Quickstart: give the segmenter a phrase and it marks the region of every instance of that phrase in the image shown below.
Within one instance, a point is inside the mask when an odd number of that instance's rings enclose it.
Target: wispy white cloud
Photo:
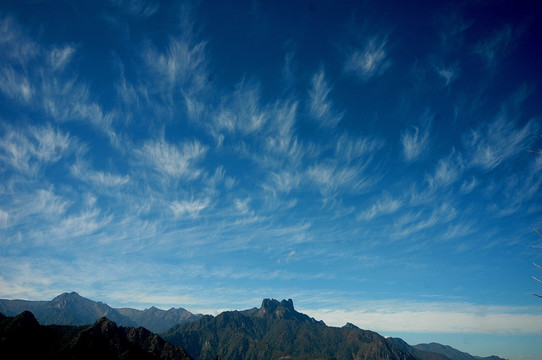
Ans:
[[[8,66],[1,67],[0,78],[0,89],[5,95],[14,100],[24,103],[28,103],[32,99],[34,91],[33,87],[30,82],[27,76],[13,70],[13,68]]]
[[[8,127],[6,133],[0,140],[0,161],[10,165],[14,169],[27,175],[36,175],[46,164],[58,161],[65,153],[72,141],[69,135],[49,125],[41,127],[29,127],[21,129],[16,129]]]
[[[8,59],[8,62],[15,62],[24,65],[37,56],[40,52],[40,48],[37,43],[30,39],[30,37],[13,17],[7,16],[5,17],[0,15],[0,58]]]
[[[112,0],[112,4],[120,9],[127,14],[136,17],[146,18],[151,16],[155,14],[159,8],[159,2],[150,1],[144,0]]]
[[[149,45],[144,52],[143,56],[148,67],[156,73],[158,77],[154,83],[158,85],[161,92],[172,101],[174,96],[173,89],[179,89],[183,90],[186,96],[195,94],[204,88],[208,78],[206,70],[205,43],[194,41],[192,33],[186,33],[176,38],[172,38],[166,50],[162,52],[154,48]],[[150,88],[148,90],[152,92],[157,90]]]
[[[54,46],[50,47],[37,43],[24,33],[21,26],[12,18],[2,18],[0,26],[0,31],[5,33],[6,37],[0,45],[5,55],[11,57],[0,69],[0,90],[6,95],[36,110],[45,111],[47,115],[58,121],[87,121],[97,130],[106,133],[112,143],[116,143],[116,135],[112,127],[112,120],[113,114],[104,110],[99,104],[92,99],[87,84],[80,80],[78,74],[64,74],[58,70],[64,70],[73,56],[75,49],[72,45]],[[31,66],[27,66],[30,61],[33,61]],[[38,53],[44,55],[37,58]]]
[[[80,213],[68,216],[63,219],[58,226],[53,229],[52,232],[59,237],[64,239],[90,235],[100,230],[113,221],[113,215],[103,216],[98,208],[91,208],[82,211]]]
[[[369,136],[362,136],[354,137],[345,133],[338,138],[335,147],[335,154],[337,158],[348,163],[361,159],[373,158],[371,157],[384,146],[384,142],[382,140]]]
[[[443,237],[447,239],[464,239],[468,235],[474,233],[477,229],[476,225],[471,222],[466,221],[458,222],[454,224],[449,224],[445,233],[444,231]]]
[[[270,126],[267,136],[266,149],[268,153],[274,153],[286,158],[295,163],[299,161],[302,151],[294,132],[294,127],[296,122],[298,103],[297,101],[291,102],[286,101],[284,102],[278,102],[270,109],[270,116],[273,120]]]
[[[356,193],[372,185],[379,180],[373,173],[371,176],[364,174],[365,165],[359,165],[355,166],[349,165],[341,165],[335,162],[321,162],[307,168],[307,176],[320,190],[323,194],[330,194],[341,189],[348,192]]]
[[[383,74],[391,65],[391,59],[390,59],[386,49],[387,45],[387,38],[375,36],[368,39],[365,43],[362,49],[352,49],[347,58],[344,65],[344,71],[348,73],[353,73],[358,76],[361,80],[365,81]]]
[[[438,225],[444,225],[455,219],[458,214],[456,209],[451,203],[443,203],[438,207],[434,208],[430,213],[426,211],[418,210],[410,211],[398,217],[394,223],[396,234],[402,237],[411,235],[417,233],[426,231]]]
[[[457,66],[437,66],[436,69],[437,74],[444,80],[444,85],[445,87],[450,85],[451,84],[456,80],[459,75],[459,70]]]
[[[520,154],[527,148],[529,144],[528,139],[536,134],[537,126],[534,121],[529,121],[522,127],[516,127],[515,123],[502,114],[493,121],[477,129],[471,131],[464,139],[470,157],[469,161],[471,166],[476,166],[486,170],[491,170],[499,166],[502,162]]]
[[[281,71],[282,78],[287,87],[289,88],[293,86],[296,80],[295,76],[297,68],[297,65],[295,59],[295,51],[291,50],[285,54],[284,59],[283,65]]]
[[[454,150],[448,156],[439,160],[435,168],[434,172],[426,176],[426,180],[429,184],[429,188],[433,190],[440,188],[444,188],[458,181],[462,175],[465,165],[461,155]]]
[[[57,71],[62,70],[68,65],[76,50],[73,46],[66,45],[62,48],[55,48],[50,51],[49,56],[49,63],[53,70]]]
[[[170,208],[173,212],[174,216],[178,218],[187,215],[191,217],[197,217],[202,210],[208,208],[211,203],[211,199],[207,197],[203,199],[193,199],[189,200],[175,201],[170,203]]]
[[[378,151],[384,146],[384,142],[372,136],[353,136],[344,134],[332,140],[328,146],[330,148],[322,147],[318,151],[323,152],[330,151],[329,155],[325,156],[319,153],[319,160],[310,163],[303,175],[304,177],[315,185],[324,196],[334,196],[340,193],[359,193],[369,189],[381,180],[383,174],[379,172],[379,164],[373,162]]]
[[[479,182],[477,178],[473,176],[470,181],[468,181],[466,180],[462,182],[460,189],[461,192],[465,194],[471,193],[474,189],[479,183]]]
[[[268,120],[268,113],[264,106],[261,105],[260,94],[260,88],[257,83],[250,81],[243,80],[237,84],[231,97],[226,96],[214,119],[215,128],[212,131],[225,131],[230,133],[239,132],[243,134],[250,134],[260,131],[264,125]]]
[[[198,161],[203,158],[208,149],[207,147],[196,140],[183,143],[180,148],[177,146],[169,143],[163,138],[159,140],[147,141],[140,150],[134,151],[138,158],[142,159],[150,166],[160,173],[171,177],[178,178],[195,179],[201,174],[201,170],[195,166]]]
[[[279,170],[281,171],[271,172],[269,176],[272,184],[272,186],[265,188],[274,192],[288,193],[295,189],[300,185],[302,178],[301,174],[295,171]]]
[[[358,219],[363,220],[370,220],[379,216],[392,214],[396,212],[403,206],[403,200],[393,198],[389,194],[385,193],[382,197],[377,200],[374,204],[364,211],[358,215]]]
[[[430,139],[429,139],[431,127],[431,121],[428,115],[427,111],[422,117],[420,126],[412,126],[402,132],[401,137],[401,141],[403,148],[403,156],[408,161],[413,161],[420,157],[427,152],[430,145]]]
[[[90,168],[88,164],[81,161],[73,165],[72,165],[70,169],[73,176],[83,181],[88,182],[98,187],[104,187],[108,188],[121,186],[127,184],[130,180],[130,176],[126,175],[125,176],[108,173],[101,171],[97,171]]]
[[[289,253],[288,254],[286,258],[285,261],[287,263],[292,260],[292,259],[296,253],[296,251],[293,250]]]
[[[51,219],[57,219],[66,214],[72,202],[60,195],[56,194],[53,188],[46,188],[20,194],[17,198],[6,205],[5,209],[9,216],[9,226],[14,227],[20,225],[24,226],[28,225],[33,226],[37,226],[43,219],[46,223]]]
[[[8,225],[9,218],[9,214],[8,212],[1,209],[0,210],[0,229],[5,229]]]
[[[245,198],[247,199],[236,199],[234,203],[236,209],[242,214],[246,214],[249,212],[250,208],[249,206],[250,198]]]
[[[344,114],[344,113],[336,110],[332,101],[329,97],[332,87],[326,82],[325,75],[323,68],[313,75],[311,82],[311,87],[309,91],[309,107],[311,116],[318,121],[321,126],[328,127],[335,127],[341,120]]]
[[[509,25],[506,25],[498,31],[495,31],[493,35],[478,43],[475,48],[475,52],[479,54],[485,61],[488,68],[494,67],[499,60],[508,52],[511,43],[517,35],[513,28]]]

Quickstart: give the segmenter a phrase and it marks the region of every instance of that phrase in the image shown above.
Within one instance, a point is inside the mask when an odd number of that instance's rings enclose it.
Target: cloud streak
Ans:
[[[522,127],[515,127],[514,122],[510,121],[501,115],[491,122],[473,131],[465,137],[465,145],[471,154],[470,161],[470,165],[482,168],[484,170],[488,171],[495,168],[505,161],[519,154],[528,147],[528,139],[533,136],[536,132],[537,127],[535,121],[530,121]]]
[[[204,157],[208,148],[196,140],[183,143],[181,147],[169,143],[164,139],[146,142],[141,149],[135,152],[138,158],[143,159],[146,164],[154,169],[159,173],[174,178],[185,178],[189,180],[193,180],[200,176],[201,170],[196,167],[197,162]]]
[[[313,75],[311,82],[312,87],[309,91],[310,115],[319,122],[320,126],[327,127],[335,127],[341,120],[344,114],[335,110],[333,102],[328,98],[332,89],[325,79],[325,74],[323,69],[321,69]]]
[[[344,66],[344,71],[347,73],[352,73],[363,81],[367,81],[375,77],[382,75],[391,65],[391,59],[390,59],[386,49],[387,45],[387,38],[382,38],[375,36],[368,39],[362,48],[356,49],[352,49],[347,57]]]

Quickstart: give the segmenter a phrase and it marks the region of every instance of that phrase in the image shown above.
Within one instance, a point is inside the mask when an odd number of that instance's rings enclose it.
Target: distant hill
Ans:
[[[159,333],[164,331],[176,324],[197,319],[201,317],[181,308],[177,309],[173,308],[166,311],[153,307],[149,309],[141,310],[126,308],[115,309],[101,302],[96,302],[81,296],[75,292],[61,294],[50,301],[4,300],[0,300],[0,312],[8,316],[15,316],[26,310],[34,314],[40,324],[47,325],[53,324],[60,325],[85,325],[92,324],[102,317],[106,317],[112,321],[122,326],[142,326],[153,332]]]
[[[155,360],[191,360],[183,348],[171,345],[158,336],[143,328],[129,328],[119,327],[113,322],[105,318],[100,319],[92,326],[64,326],[52,325],[46,326],[40,325],[31,312],[26,311],[15,317],[7,317],[0,314],[0,352],[5,360],[18,359],[56,359],[60,360],[77,359],[128,359]]]
[[[295,310],[291,300],[280,301],[265,299],[260,307],[243,311],[232,311],[224,312],[215,317],[207,315],[193,322],[177,325],[163,334],[165,340],[175,345],[181,346],[193,357],[198,360],[218,358],[233,360],[303,359],[315,359],[404,360],[418,360],[414,356],[406,352],[375,332],[360,329],[354,326],[345,326],[341,328],[329,327],[325,324]]]
[[[391,342],[413,356],[420,360],[451,360],[450,358],[443,354],[425,350],[418,349],[408,344],[403,340],[399,338],[387,338],[387,340]]]
[[[161,333],[167,330],[177,324],[194,321],[203,316],[199,314],[194,314],[182,308],[172,308],[168,310],[162,310],[153,306],[153,307],[144,310],[140,310],[129,308],[117,308],[116,310],[122,315],[128,318],[134,322],[139,326],[142,326],[156,333]]]
[[[427,344],[420,344],[412,346],[416,349],[445,355],[447,357],[451,360],[506,360],[497,356],[482,357],[474,356],[464,352],[462,352],[449,346],[436,343],[431,343]]]

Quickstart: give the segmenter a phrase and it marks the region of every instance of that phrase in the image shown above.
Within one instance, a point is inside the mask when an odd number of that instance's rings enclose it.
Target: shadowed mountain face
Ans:
[[[26,311],[15,317],[7,317],[0,314],[0,347],[3,359],[104,359],[180,360],[189,360],[190,358],[182,348],[166,343],[163,339],[143,328],[129,328],[119,327],[113,322],[105,318],[99,320],[92,326],[43,326],[38,323],[31,312]]]
[[[339,328],[329,327],[322,322],[295,311],[292,300],[281,301],[265,299],[259,309],[225,312],[215,317],[205,316],[194,322],[177,325],[163,334],[165,340],[183,347],[195,359],[211,359],[217,356],[223,359],[250,360],[279,359],[352,359],[361,360],[368,359],[377,360],[381,359],[394,360],[416,360],[416,358],[374,332],[364,330],[351,326]]]
[[[76,292],[62,294],[49,301],[4,300],[0,300],[0,312],[9,316],[15,316],[24,311],[31,311],[41,324],[48,325],[52,324],[61,325],[87,325],[95,322],[102,317],[106,317],[112,321],[122,326],[142,326],[154,332],[163,332],[174,325],[187,321],[193,321],[202,315],[195,315],[182,308],[177,309],[173,308],[166,311],[153,307],[149,309],[141,310],[126,308],[115,309],[101,302],[96,302],[83,297]]]

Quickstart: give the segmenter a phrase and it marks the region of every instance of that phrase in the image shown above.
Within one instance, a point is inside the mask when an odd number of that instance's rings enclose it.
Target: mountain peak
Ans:
[[[359,327],[349,322],[347,322],[343,327],[343,328],[356,329],[360,329]]]
[[[295,312],[292,299],[285,300],[279,301],[275,299],[269,299],[267,298],[262,301],[261,309],[265,309],[268,310],[273,311],[279,307],[283,307]]]
[[[73,291],[74,292],[65,292],[55,297],[53,300],[56,299],[76,298],[81,298],[81,297],[77,292]]]
[[[285,300],[279,301],[275,299],[264,299],[262,302],[261,308],[256,312],[255,316],[259,317],[270,316],[273,318],[282,319],[290,319],[295,317],[299,314],[294,308],[292,299]]]
[[[68,302],[72,302],[80,300],[85,299],[76,292],[66,292],[57,296],[51,300],[51,303],[57,304],[58,303],[62,303],[64,304]]]

